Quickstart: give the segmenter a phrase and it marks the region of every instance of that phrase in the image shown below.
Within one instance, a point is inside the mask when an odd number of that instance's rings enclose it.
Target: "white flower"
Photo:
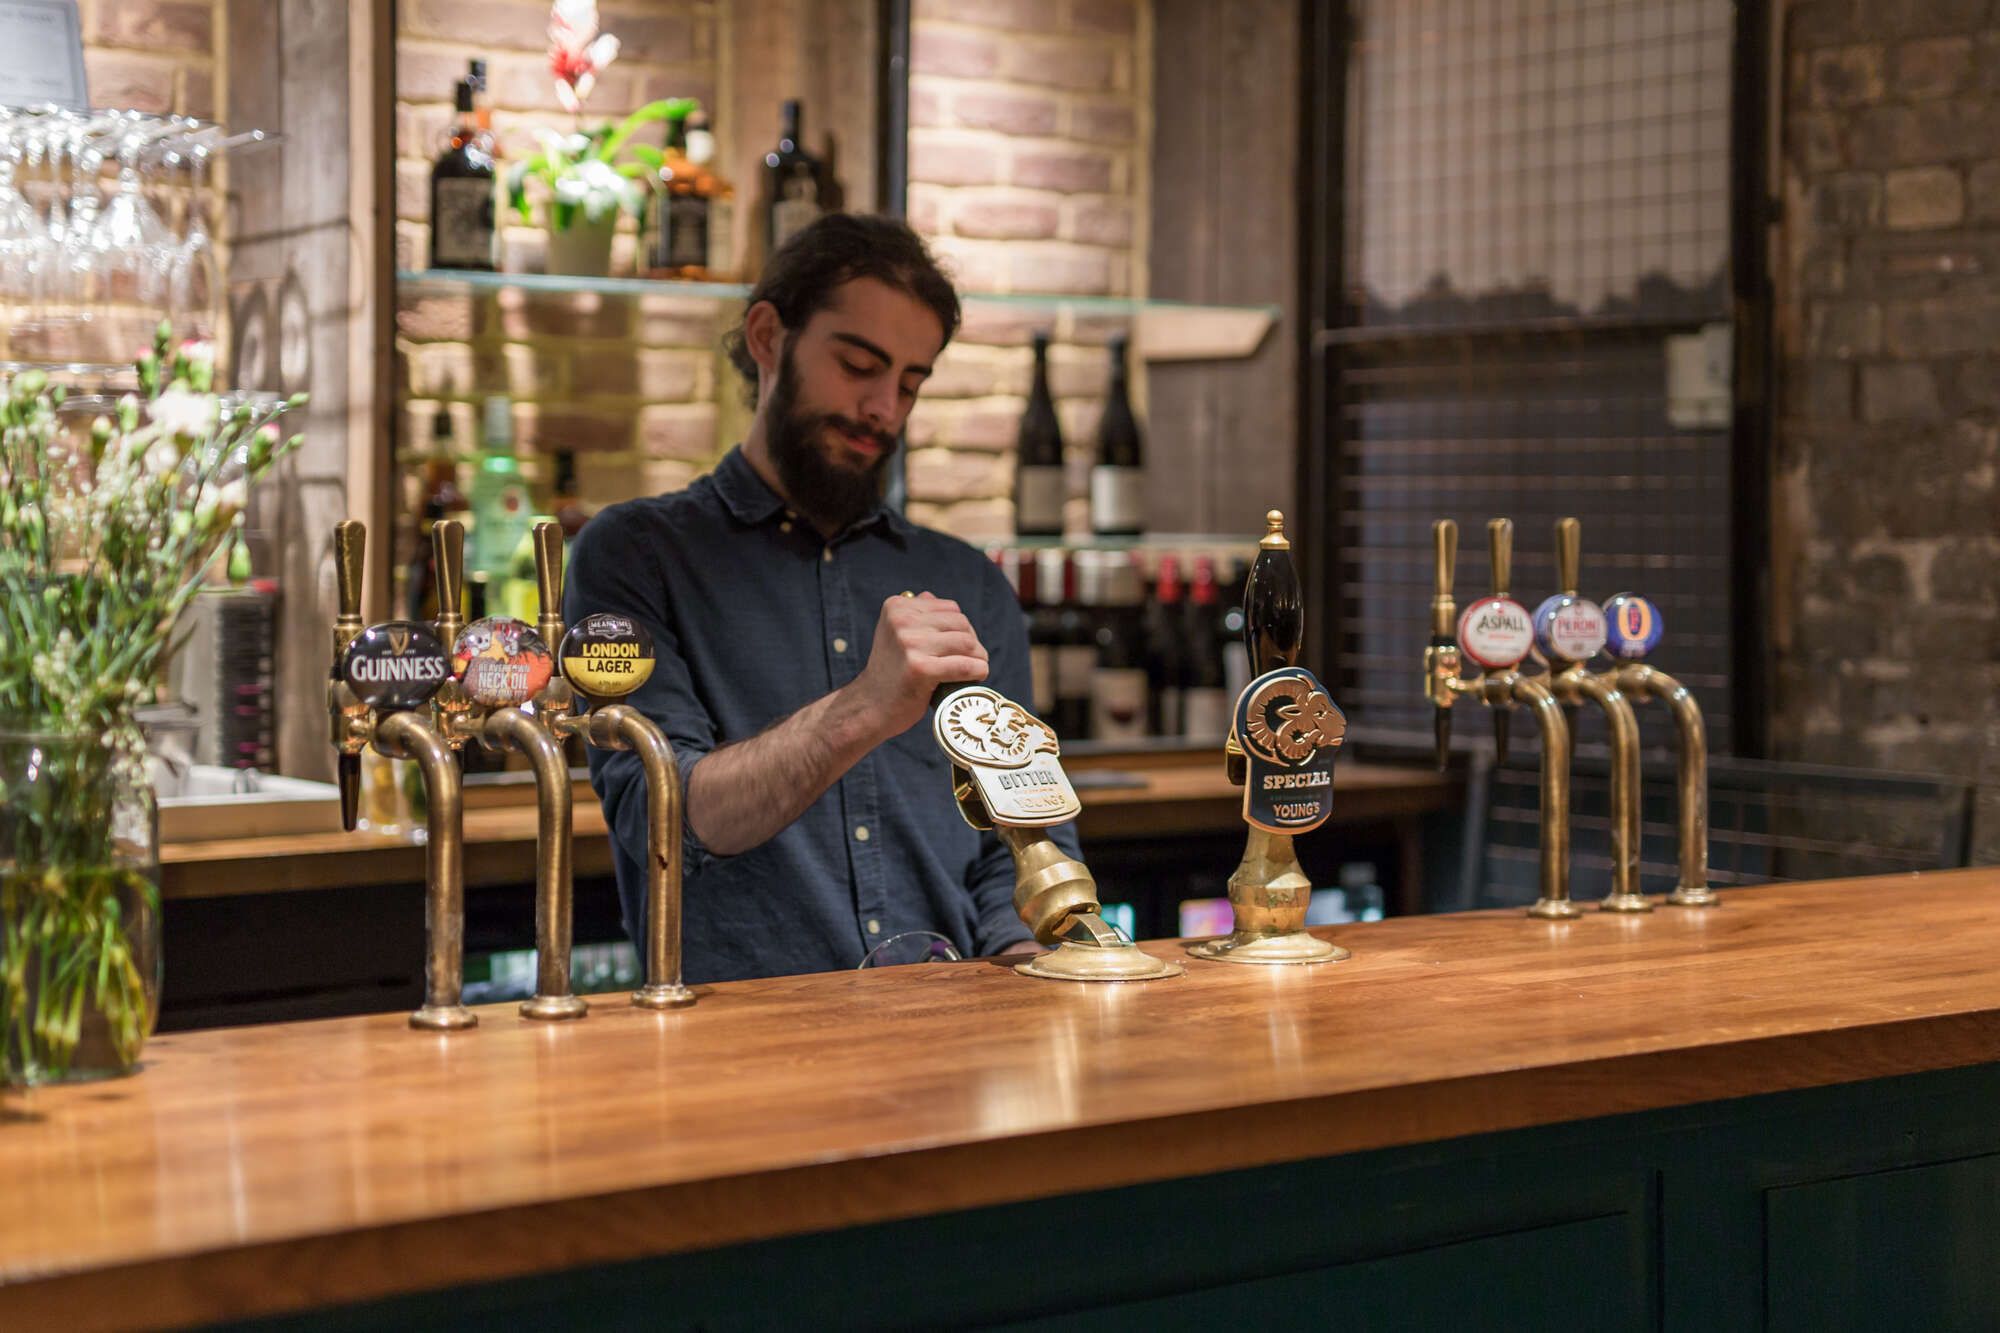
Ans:
[[[154,477],[162,477],[172,472],[180,463],[181,455],[171,435],[163,432],[155,436],[143,455],[143,466],[146,473]]]
[[[182,342],[179,348],[180,355],[184,360],[212,367],[216,359],[215,345],[211,339],[190,339]]]
[[[219,419],[220,403],[215,394],[197,394],[175,386],[165,389],[150,405],[150,419],[167,433],[203,438],[213,431]]]
[[[231,514],[242,511],[246,506],[248,485],[246,477],[240,476],[225,483],[216,489],[216,499],[219,507]]]

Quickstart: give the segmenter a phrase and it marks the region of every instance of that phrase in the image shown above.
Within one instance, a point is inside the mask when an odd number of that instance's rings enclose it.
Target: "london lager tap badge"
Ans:
[[[550,681],[555,666],[549,648],[532,626],[520,620],[507,617],[490,617],[472,622],[459,634],[453,653],[454,672],[469,697],[479,704],[490,707],[514,706],[527,702]]]
[[[340,674],[359,699],[370,707],[381,711],[400,711],[422,707],[452,673],[442,643],[427,625],[410,621],[391,621],[368,627],[350,643],[340,661]]]
[[[941,748],[957,768],[972,775],[991,818],[997,823],[1032,827],[1052,825],[1076,818],[1081,805],[1058,759],[1059,743],[1054,731],[1022,707],[985,686],[970,686],[954,692],[939,703],[934,713],[934,734]]]
[[[598,699],[618,699],[632,693],[650,677],[656,661],[650,633],[630,618],[611,613],[595,613],[574,624],[563,637],[559,656],[564,677],[582,693]]]
[[[1332,769],[1347,728],[1345,717],[1309,670],[1285,666],[1254,679],[1237,700],[1232,731],[1246,758],[1243,817],[1249,823],[1271,833],[1300,833],[1319,827],[1331,815]]]

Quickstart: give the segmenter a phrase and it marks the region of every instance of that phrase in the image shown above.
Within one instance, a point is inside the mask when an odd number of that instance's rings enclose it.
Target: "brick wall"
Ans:
[[[915,0],[910,65],[909,216],[969,293],[1046,292],[1098,295],[1143,294],[1148,113],[1147,4],[1142,0]],[[1051,380],[1071,457],[1070,529],[1086,529],[1089,446],[1107,380],[1103,342],[1117,322],[999,305],[974,306],[910,421],[908,473],[912,517],[969,538],[1002,537],[1012,533],[1012,446],[1031,371],[1027,339],[1036,326],[1052,329]]]
[[[714,303],[664,297],[465,292],[404,286],[397,295],[397,348],[403,391],[397,443],[404,460],[428,445],[437,404],[448,405],[460,449],[475,447],[480,399],[498,393],[513,398],[519,451],[531,481],[551,484],[555,452],[574,451],[580,489],[591,506],[682,487],[720,455],[717,342],[732,312]],[[495,134],[504,165],[536,150],[535,128],[568,129],[573,119],[558,106],[546,63],[546,0],[408,0],[400,5],[396,49],[396,257],[399,270],[421,270],[428,262],[429,170],[454,115],[450,98],[471,57],[487,58]],[[656,97],[693,96],[714,107],[718,80],[717,0],[658,0],[600,5],[603,28],[621,38],[622,50],[586,102],[585,123],[615,120]],[[507,213],[502,239],[502,268],[533,272],[543,268],[544,234]],[[614,273],[630,273],[634,240],[627,220],[614,252]],[[410,515],[418,497],[405,492],[398,512]],[[405,470],[406,489],[418,482]]]
[[[1985,0],[1818,0],[1784,7],[1783,172],[1785,243],[1776,278],[1781,385],[1776,532],[1778,743],[1790,757],[2000,780],[2000,508],[2000,17]],[[1976,833],[1982,859],[2000,857],[2000,803],[1983,803]]]
[[[80,0],[86,67],[92,99],[97,106],[212,117],[218,105],[216,49],[222,0]]]

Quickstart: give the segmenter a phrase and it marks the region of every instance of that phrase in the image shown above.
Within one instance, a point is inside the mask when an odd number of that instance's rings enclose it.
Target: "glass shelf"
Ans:
[[[1149,361],[1228,359],[1253,355],[1283,311],[1278,305],[1223,305],[1159,299],[1037,293],[967,293],[960,293],[966,307],[999,311],[1043,312],[1075,318],[1125,320],[1132,324],[1135,353]],[[718,302],[741,301],[750,293],[748,284],[434,269],[397,272],[398,284],[435,290],[653,296]]]

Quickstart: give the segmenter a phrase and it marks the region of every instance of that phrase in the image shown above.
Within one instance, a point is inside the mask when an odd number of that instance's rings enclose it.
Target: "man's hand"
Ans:
[[[923,593],[914,597],[894,596],[882,604],[870,654],[862,673],[845,688],[880,740],[898,735],[924,718],[936,686],[943,683],[976,683],[985,680],[989,669],[988,653],[956,602]]]

